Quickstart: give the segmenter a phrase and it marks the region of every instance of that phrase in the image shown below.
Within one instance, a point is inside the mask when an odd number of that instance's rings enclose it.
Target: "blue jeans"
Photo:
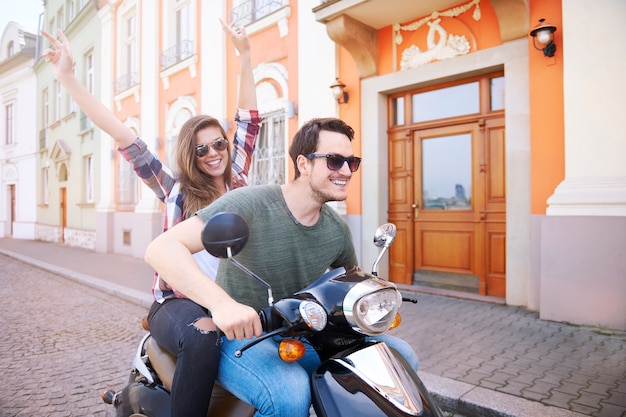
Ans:
[[[234,356],[234,352],[250,341],[246,340],[241,341],[229,340],[223,337],[221,355],[218,373],[218,380],[221,385],[239,398],[253,405],[257,410],[256,417],[308,417],[311,402],[310,385],[310,376],[316,367],[320,364],[320,360],[313,348],[306,344],[307,352],[303,358],[296,362],[287,363],[281,360],[278,355],[278,344],[272,339],[265,340],[245,351],[239,359]],[[389,346],[395,348],[417,372],[418,366],[418,357],[408,343],[396,337],[385,335],[369,338],[369,340],[382,340]]]
[[[176,356],[177,360],[170,397],[172,417],[206,417],[208,410],[211,394],[216,377],[220,355],[220,339],[215,331],[204,331],[197,328],[194,324],[198,319],[210,316],[205,309],[189,299],[176,298],[167,300],[161,304],[155,302],[151,307],[148,316],[150,331],[155,340],[166,350]]]

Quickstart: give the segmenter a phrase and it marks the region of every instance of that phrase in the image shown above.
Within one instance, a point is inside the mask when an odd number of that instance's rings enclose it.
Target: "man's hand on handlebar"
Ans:
[[[211,313],[213,320],[217,326],[229,340],[237,339],[235,340],[250,339],[254,337],[258,337],[262,335],[262,328],[258,313],[251,307],[237,302],[231,299],[211,309]]]

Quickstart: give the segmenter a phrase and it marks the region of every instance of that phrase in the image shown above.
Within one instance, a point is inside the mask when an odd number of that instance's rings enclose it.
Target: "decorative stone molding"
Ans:
[[[545,215],[552,216],[564,215],[615,216],[626,216],[626,177],[581,177],[577,178],[567,178],[559,184],[554,193],[547,201],[548,205]]]
[[[264,17],[246,25],[246,33],[249,35],[259,32],[275,24],[279,31],[280,38],[285,38],[288,34],[288,20],[291,10],[290,6],[286,5],[284,7]]]
[[[360,77],[365,78],[378,74],[378,53],[377,30],[368,25],[349,16],[351,5],[347,2],[343,8],[341,2],[324,2],[313,11],[317,12],[329,7],[333,8],[332,14],[326,14],[317,20],[326,24],[329,37],[348,51],[354,57]],[[498,19],[501,41],[506,42],[526,37],[529,29],[529,8],[527,0],[489,0],[494,10]],[[437,12],[434,18],[432,13],[420,21],[425,20],[422,24],[450,13],[458,13],[463,7],[468,9],[474,8],[474,14],[480,18],[479,0],[473,0],[468,3],[448,10],[441,14]],[[454,52],[464,51],[464,40],[457,38],[453,38],[450,46]],[[381,9],[389,6],[388,1],[369,0],[380,4]],[[331,15],[338,16],[329,20],[325,20]],[[415,49],[406,53],[415,55]],[[398,62],[395,54],[393,55],[394,63]],[[410,57],[406,56],[408,62]]]
[[[344,14],[327,22],[326,25],[327,33],[331,39],[349,51],[356,62],[360,78],[366,78],[377,74],[378,46],[378,32],[373,28]]]
[[[448,34],[441,24],[441,17],[454,18],[474,8],[472,16],[474,20],[479,21],[481,18],[480,5],[480,0],[472,0],[466,4],[443,11],[435,11],[430,15],[419,20],[406,25],[393,24],[393,36],[394,40],[393,45],[394,69],[395,67],[395,58],[397,53],[396,48],[403,42],[402,31],[415,31],[426,24],[430,27],[427,36],[427,50],[423,51],[414,44],[404,49],[400,65],[401,70],[405,70],[415,68],[437,60],[442,60],[469,53],[471,50],[470,41],[463,35]],[[474,49],[477,47],[474,43]]]
[[[160,72],[160,76],[162,80],[164,89],[168,90],[170,86],[169,78],[173,75],[177,73],[187,69],[190,74],[190,78],[194,79],[197,75],[198,56],[194,53],[192,56],[179,62],[176,64]]]

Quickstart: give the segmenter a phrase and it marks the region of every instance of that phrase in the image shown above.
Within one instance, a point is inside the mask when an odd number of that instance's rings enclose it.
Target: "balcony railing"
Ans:
[[[115,95],[138,84],[138,75],[135,71],[122,76],[118,78],[114,81],[114,89]]]
[[[231,10],[231,21],[236,23],[238,25],[247,25],[268,15],[282,8],[283,6],[283,0],[248,0],[243,2]]]
[[[192,56],[194,51],[193,41],[189,40],[183,40],[174,46],[167,49],[160,54],[160,65],[162,69],[165,69]]]

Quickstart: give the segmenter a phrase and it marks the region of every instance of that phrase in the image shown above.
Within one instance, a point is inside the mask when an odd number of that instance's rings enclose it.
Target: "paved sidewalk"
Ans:
[[[401,309],[403,324],[392,333],[410,342],[420,356],[420,375],[429,389],[437,395],[443,406],[467,416],[522,417],[566,417],[571,416],[626,417],[626,334],[618,332],[540,320],[537,314],[523,308],[507,306],[492,302],[476,301],[425,293],[412,293],[419,301],[417,305],[405,303]],[[0,253],[137,303],[147,308],[151,302],[150,288],[153,272],[142,260],[122,255],[104,254],[47,242],[0,238]]]

